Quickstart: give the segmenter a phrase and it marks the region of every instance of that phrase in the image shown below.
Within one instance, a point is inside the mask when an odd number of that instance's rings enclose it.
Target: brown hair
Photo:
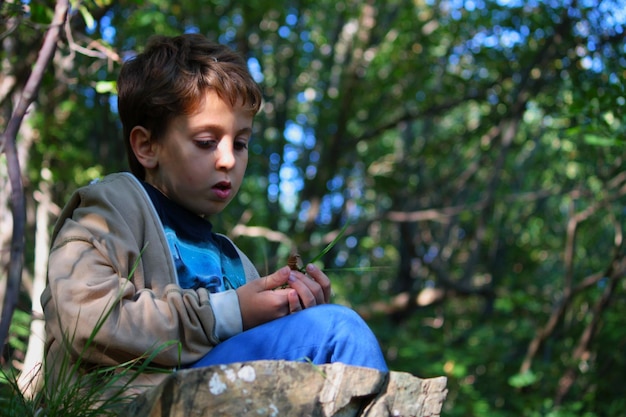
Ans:
[[[130,133],[134,127],[141,126],[149,130],[154,140],[160,140],[170,121],[177,116],[193,114],[202,102],[207,89],[213,89],[221,99],[234,106],[242,104],[253,116],[259,111],[262,99],[260,88],[249,73],[245,60],[227,47],[207,40],[204,36],[196,34],[186,34],[174,37],[154,36],[148,42],[145,51],[126,62],[122,67],[118,80],[118,109],[123,128],[124,139],[131,172],[139,178],[145,180],[145,169],[138,161],[130,145]]]

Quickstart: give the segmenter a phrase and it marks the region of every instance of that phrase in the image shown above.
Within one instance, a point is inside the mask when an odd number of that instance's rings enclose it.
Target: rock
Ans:
[[[149,390],[136,398],[119,416],[152,417],[230,416],[366,416],[370,417],[389,416],[439,416],[446,394],[446,378],[419,379],[407,373],[393,371],[388,373],[336,363],[318,366],[307,363],[283,361],[257,361],[179,371],[172,374],[160,385]]]

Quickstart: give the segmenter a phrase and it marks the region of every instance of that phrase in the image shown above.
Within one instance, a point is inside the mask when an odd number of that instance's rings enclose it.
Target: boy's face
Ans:
[[[209,216],[221,212],[238,192],[244,176],[248,159],[248,145],[251,135],[253,116],[240,106],[232,107],[218,96],[216,92],[210,90],[206,93],[204,102],[195,114],[188,116],[178,116],[172,120],[161,140],[152,144],[155,158],[154,166],[146,167],[146,181],[154,186],[169,198],[198,215]]]

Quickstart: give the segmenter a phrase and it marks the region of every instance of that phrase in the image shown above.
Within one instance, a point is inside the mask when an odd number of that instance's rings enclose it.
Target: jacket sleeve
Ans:
[[[215,314],[216,328],[215,332],[218,339],[222,341],[242,332],[243,328],[240,305],[235,289],[222,292],[210,294],[211,303]],[[227,241],[236,251],[242,263],[246,279],[246,283],[259,278],[259,273],[249,259],[227,236],[220,234],[219,236]]]
[[[136,197],[136,189],[126,190],[113,186],[112,190],[88,187],[76,199],[76,207],[57,229],[49,259],[48,286],[42,298],[50,343],[65,343],[73,356],[80,355],[89,362],[101,365],[114,365],[138,358],[150,352],[158,352],[152,360],[154,365],[172,367],[193,362],[205,355],[218,341],[215,331],[215,319],[208,290],[183,290],[177,283],[176,273],[158,219],[147,211],[143,193]]]
[[[238,296],[235,290],[229,290],[224,292],[210,293],[210,300],[214,310],[215,320],[215,333],[218,340],[223,341],[243,331],[243,325]]]

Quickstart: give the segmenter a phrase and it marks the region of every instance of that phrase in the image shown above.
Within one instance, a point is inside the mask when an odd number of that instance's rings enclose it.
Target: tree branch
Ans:
[[[591,320],[586,327],[580,337],[577,345],[572,355],[572,363],[561,377],[558,384],[557,391],[554,402],[556,406],[560,405],[576,380],[578,364],[584,357],[588,351],[600,323],[602,315],[608,306],[617,286],[619,279],[622,278],[626,269],[626,260],[622,258],[620,261],[616,260],[612,266],[612,272],[609,276],[609,281],[605,288],[603,293],[594,306]]]
[[[1,138],[1,143],[4,144],[9,178],[11,185],[11,201],[13,209],[13,231],[5,297],[0,318],[0,342],[4,345],[8,338],[9,328],[16,305],[20,286],[23,263],[23,257],[25,237],[26,209],[21,172],[16,146],[17,135],[25,114],[37,95],[45,71],[54,55],[61,30],[67,17],[69,6],[69,0],[57,0],[52,21],[44,38],[44,42],[32,72],[27,81],[23,92]]]
[[[530,370],[533,361],[542,344],[553,332],[565,313],[574,296],[593,285],[605,277],[612,277],[616,270],[623,274],[624,266],[622,261],[623,255],[621,251],[623,242],[621,229],[616,228],[616,237],[614,245],[614,252],[606,270],[595,273],[583,279],[581,284],[573,286],[573,278],[570,274],[569,270],[573,269],[573,255],[568,255],[568,250],[573,252],[574,242],[574,233],[578,224],[586,220],[608,202],[626,195],[626,184],[620,185],[624,178],[621,173],[608,183],[607,197],[591,205],[584,210],[572,216],[568,222],[566,252],[565,260],[566,274],[562,299],[557,307],[552,313],[544,327],[536,335],[530,343],[525,357],[520,368],[520,374]]]

